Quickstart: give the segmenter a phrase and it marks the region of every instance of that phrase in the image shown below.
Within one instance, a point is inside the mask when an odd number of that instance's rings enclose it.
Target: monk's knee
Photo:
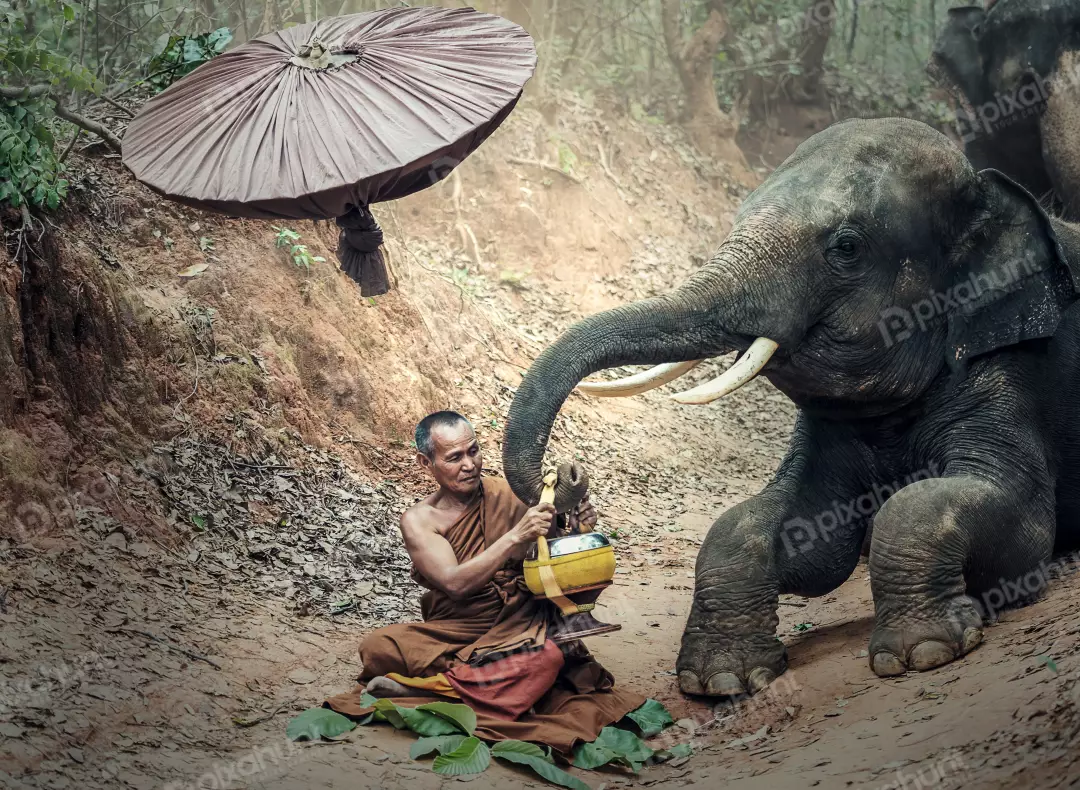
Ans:
[[[359,647],[359,654],[363,667],[361,678],[365,680],[392,672],[402,673],[404,669],[399,639],[403,627],[399,625],[393,625],[372,632],[363,638]]]

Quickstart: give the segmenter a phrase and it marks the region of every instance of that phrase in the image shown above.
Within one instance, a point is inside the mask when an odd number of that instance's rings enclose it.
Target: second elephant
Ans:
[[[949,20],[935,44],[930,71],[948,87],[958,102],[957,130],[965,145],[965,151],[976,167],[993,167],[1009,175],[1038,197],[1054,197],[1067,217],[1080,218],[1080,135],[1077,124],[1080,102],[1080,0],[1000,0],[988,10],[975,6],[950,9]]]

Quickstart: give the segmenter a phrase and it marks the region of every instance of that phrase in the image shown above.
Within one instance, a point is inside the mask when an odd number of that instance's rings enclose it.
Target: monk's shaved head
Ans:
[[[450,411],[441,411],[428,416],[417,427],[415,435],[418,464],[433,477],[443,491],[465,499],[473,495],[480,486],[483,463],[482,452],[470,422],[460,414]]]
[[[431,459],[435,450],[435,445],[432,435],[433,431],[441,427],[453,428],[463,423],[471,428],[471,423],[462,415],[453,411],[440,411],[431,414],[424,418],[416,427],[414,436],[417,452]]]

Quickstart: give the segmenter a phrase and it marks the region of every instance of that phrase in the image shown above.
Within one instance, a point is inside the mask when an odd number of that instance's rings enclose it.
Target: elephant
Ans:
[[[1074,133],[1080,110],[1080,0],[1000,0],[986,10],[978,6],[954,8],[933,49],[928,71],[949,89],[959,105],[956,128],[965,145],[965,151],[977,167],[999,169],[1037,195],[1055,197],[1060,210],[1070,218],[1080,218],[1080,138]]]
[[[996,169],[977,170],[948,136],[917,120],[844,120],[810,137],[743,202],[728,235],[711,258],[672,292],[608,310],[577,322],[536,358],[514,396],[503,437],[503,472],[519,499],[537,502],[549,433],[561,406],[575,388],[597,395],[631,395],[667,383],[703,359],[739,351],[735,364],[717,379],[672,396],[681,403],[708,404],[761,374],[795,404],[798,412],[788,451],[764,490],[721,514],[709,530],[696,559],[695,588],[676,665],[679,686],[688,694],[724,697],[761,691],[787,668],[786,648],[777,637],[779,595],[823,596],[850,577],[867,543],[875,622],[869,642],[870,667],[879,677],[932,669],[961,657],[982,642],[984,626],[1006,605],[1022,604],[1042,593],[1054,554],[1080,539],[1080,311],[1080,228],[1048,214],[1032,194]],[[617,382],[584,382],[595,371],[629,365],[658,366]],[[580,493],[560,477],[554,506],[564,513]]]

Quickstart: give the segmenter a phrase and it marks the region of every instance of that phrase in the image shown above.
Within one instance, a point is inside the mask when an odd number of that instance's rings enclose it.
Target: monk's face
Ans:
[[[480,484],[480,477],[483,464],[482,452],[470,425],[464,421],[451,426],[440,425],[434,428],[431,434],[433,449],[430,459],[423,455],[417,456],[421,466],[428,470],[441,488],[462,496],[467,496],[475,492]]]

